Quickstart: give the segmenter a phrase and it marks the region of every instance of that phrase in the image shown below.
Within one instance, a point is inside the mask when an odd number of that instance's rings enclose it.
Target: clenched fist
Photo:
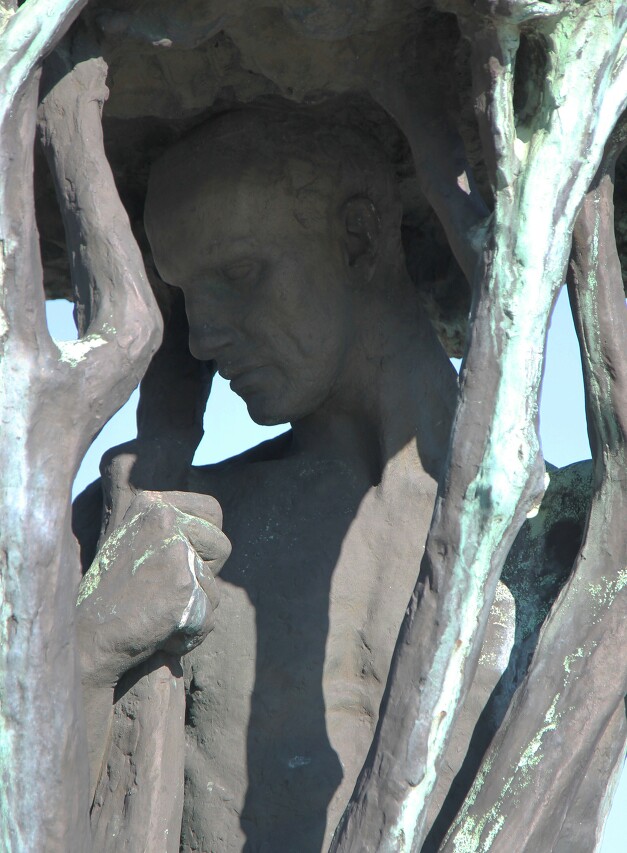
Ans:
[[[221,530],[221,510],[216,500],[210,496],[183,492],[154,492],[144,491],[134,497],[120,524],[114,529],[101,548],[80,586],[77,604],[77,627],[84,681],[103,686],[116,684],[122,674],[145,660],[158,649],[182,655],[198,645],[214,627],[213,612],[219,601],[214,578],[230,554],[231,545]]]

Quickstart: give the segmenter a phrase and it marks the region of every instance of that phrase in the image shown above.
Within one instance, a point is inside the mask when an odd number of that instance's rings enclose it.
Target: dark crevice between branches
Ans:
[[[541,111],[543,107],[545,83],[549,62],[546,42],[542,34],[532,31],[521,33],[519,46],[516,57],[514,76],[514,83],[513,106],[517,124],[529,124]]]

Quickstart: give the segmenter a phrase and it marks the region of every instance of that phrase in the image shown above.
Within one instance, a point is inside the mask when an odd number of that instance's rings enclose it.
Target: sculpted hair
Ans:
[[[278,180],[283,181],[294,201],[294,216],[304,228],[314,227],[326,214],[329,205],[336,207],[355,195],[367,196],[374,203],[379,215],[381,231],[389,248],[399,252],[402,205],[393,167],[379,143],[358,129],[330,121],[304,109],[266,108],[253,107],[224,113],[210,119],[174,145],[153,165],[149,185],[148,200],[154,204],[155,187],[165,188],[171,211],[176,208],[176,197],[191,183],[178,181],[177,175],[194,170],[193,188],[198,193],[211,191],[211,176],[216,174],[211,151],[219,150],[220,161],[233,170],[252,168],[263,174],[270,184]]]

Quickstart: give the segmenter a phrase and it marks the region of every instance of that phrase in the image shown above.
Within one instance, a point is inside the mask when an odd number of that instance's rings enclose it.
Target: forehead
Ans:
[[[328,200],[320,187],[315,189],[311,174],[295,163],[268,164],[258,157],[235,159],[230,152],[212,148],[204,150],[202,164],[182,160],[165,164],[151,180],[146,212],[146,228],[158,269],[165,280],[175,284],[196,271],[221,264],[238,255],[262,251],[266,254],[281,253],[307,239],[313,229],[326,231],[329,223],[326,211]]]
[[[146,207],[146,228],[159,270],[166,280],[175,281],[191,265],[212,265],[226,258],[233,248],[263,246],[269,251],[314,229],[325,228],[328,223],[327,211],[330,198],[312,164],[295,158],[268,158],[251,144],[247,149],[228,147],[228,138],[205,139],[203,145],[180,146],[161,160],[151,175]]]

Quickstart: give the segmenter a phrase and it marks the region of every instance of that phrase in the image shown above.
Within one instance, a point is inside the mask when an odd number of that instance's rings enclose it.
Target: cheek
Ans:
[[[345,349],[344,333],[341,324],[337,322],[337,317],[310,310],[308,305],[304,304],[297,313],[288,317],[283,316],[279,322],[275,315],[271,321],[259,329],[259,334],[263,336],[263,347],[271,356],[278,369],[291,379],[296,381],[300,380],[311,383],[317,375],[323,382],[328,373],[333,371],[340,360]]]
[[[324,261],[324,251],[320,252],[321,260],[307,258],[313,254],[311,247],[306,247],[301,256],[285,258],[279,269],[275,268],[272,278],[265,281],[259,292],[254,294],[245,307],[242,322],[246,336],[260,351],[263,357],[274,365],[278,374],[292,387],[300,383],[305,386],[326,385],[335,378],[350,342],[352,322],[352,305],[349,294],[335,265]]]
[[[282,327],[304,359],[314,355],[331,356],[336,355],[343,347],[349,334],[351,306],[341,282],[337,277],[337,271],[321,264],[307,275],[305,270],[299,270],[293,274],[301,276],[296,287],[292,281],[281,295],[281,303],[277,307],[284,319]]]

